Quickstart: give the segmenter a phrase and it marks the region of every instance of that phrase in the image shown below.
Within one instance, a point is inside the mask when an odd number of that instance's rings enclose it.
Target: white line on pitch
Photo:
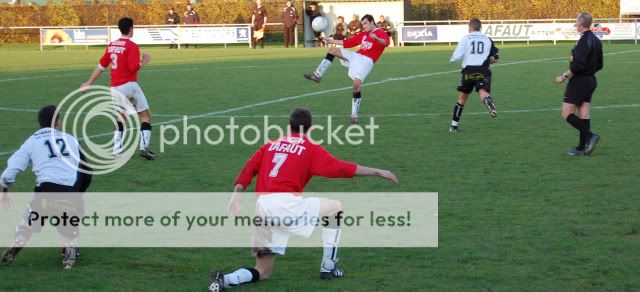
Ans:
[[[224,110],[216,111],[187,117],[187,120],[199,119],[238,111],[250,108],[294,100],[306,97],[320,95],[333,92],[351,89],[353,87],[349,86],[303,94],[275,99]],[[383,84],[395,81],[403,81],[426,77],[436,76],[460,72],[459,68],[458,70],[445,71],[414,75],[399,77],[393,77],[374,82],[372,82],[362,85],[364,87],[375,85]],[[548,58],[510,62],[493,65],[495,67],[541,62],[551,60],[563,59],[566,57],[555,57],[553,58]],[[100,134],[92,135],[91,136],[78,138],[79,141],[94,138],[112,135],[113,131]],[[159,125],[172,124],[178,122],[182,122],[185,117],[168,120],[163,122],[155,123],[153,125]],[[640,50],[631,50],[625,51],[604,54],[606,55],[613,54],[620,54],[640,51]],[[2,155],[13,153],[15,150],[11,152],[4,152],[0,153]]]

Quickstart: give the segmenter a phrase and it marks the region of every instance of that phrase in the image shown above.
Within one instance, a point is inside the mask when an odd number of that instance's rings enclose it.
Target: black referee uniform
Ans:
[[[585,103],[590,103],[594,92],[597,86],[597,82],[595,74],[603,68],[603,58],[602,45],[600,40],[591,30],[585,30],[571,52],[570,70],[573,76],[569,79],[565,92],[564,102],[570,104],[575,105],[578,109]],[[567,154],[574,156],[590,155],[599,139],[599,135],[591,132],[590,122],[590,118],[580,117],[572,113],[566,117],[566,121],[579,131],[579,145]]]
[[[564,102],[573,104],[579,107],[585,102],[590,103],[593,93],[597,86],[597,82],[595,74],[603,68],[603,60],[602,45],[600,39],[591,31],[587,30],[582,35],[572,50],[570,68],[574,76],[570,79],[566,88]]]

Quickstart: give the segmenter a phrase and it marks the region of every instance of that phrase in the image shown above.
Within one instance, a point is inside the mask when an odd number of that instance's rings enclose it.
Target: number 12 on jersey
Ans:
[[[277,177],[279,169],[283,165],[286,160],[288,156],[288,154],[280,153],[276,153],[273,158],[272,162],[276,164],[274,166],[270,173],[269,172],[269,177]]]

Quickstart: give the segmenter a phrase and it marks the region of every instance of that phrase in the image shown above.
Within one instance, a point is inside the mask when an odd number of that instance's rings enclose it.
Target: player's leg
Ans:
[[[3,253],[2,258],[0,262],[4,265],[8,265],[11,264],[26,245],[34,233],[40,232],[42,228],[40,220],[32,220],[31,216],[34,212],[41,216],[44,215],[43,201],[44,197],[37,193],[51,191],[53,190],[45,189],[49,184],[42,184],[34,189],[36,193],[29,203],[21,221],[16,227],[14,241],[10,247]]]
[[[320,218],[326,218],[326,226],[324,226],[322,231],[323,253],[320,270],[320,278],[328,280],[338,277],[343,277],[345,272],[337,267],[338,257],[337,259],[338,248],[341,232],[340,223],[342,216],[342,205],[340,201],[327,199],[323,198],[319,198],[320,205],[319,210],[319,214]]]
[[[353,81],[353,88],[352,86],[353,92],[352,104],[351,115],[351,123],[355,125],[358,121],[358,117],[360,109],[361,103],[361,90],[362,82],[359,78],[354,78]]]
[[[140,120],[140,144],[139,148],[140,152],[140,155],[148,160],[155,160],[156,158],[155,154],[149,149],[151,138],[152,131],[151,120],[151,114],[148,102],[142,90],[139,86],[137,82],[128,83],[133,87],[133,101]]]
[[[126,90],[125,84],[117,87],[111,87],[111,91],[112,101],[117,113],[113,139],[113,155],[119,155],[123,152],[122,145],[124,139],[124,125],[127,119],[127,111],[130,106],[130,102],[125,98]]]
[[[458,129],[459,122],[461,118],[463,112],[464,106],[469,96],[469,93],[466,93],[460,90],[459,94],[458,99],[454,107],[452,119],[451,124],[451,126],[449,130],[451,132],[456,132]]]
[[[464,104],[465,105],[469,96],[473,89],[475,83],[471,80],[468,80],[467,75],[463,69],[461,76],[458,87],[456,89],[459,93],[458,99],[456,105],[454,106],[452,119],[451,124],[451,128],[450,126],[449,132],[457,132],[459,124],[464,108]]]
[[[127,117],[124,113],[118,113],[116,119],[117,119],[116,126],[114,130],[113,145],[113,155],[119,155],[122,153],[123,149],[122,150],[124,138],[124,125],[126,121]]]
[[[304,76],[306,79],[314,81],[318,84],[321,80],[323,75],[326,71],[331,65],[335,57],[344,58],[343,54],[339,48],[330,48],[327,54],[317,67],[313,73],[305,73]]]
[[[497,115],[497,110],[490,93],[488,90],[483,89],[479,89],[478,92],[481,100],[487,109],[490,115],[490,116],[495,118]]]

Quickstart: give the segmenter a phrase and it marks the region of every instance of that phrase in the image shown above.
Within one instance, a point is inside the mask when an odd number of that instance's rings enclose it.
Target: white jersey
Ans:
[[[4,187],[10,187],[15,181],[16,175],[20,172],[25,170],[30,162],[32,165],[32,170],[36,177],[36,187],[45,182],[68,186],[73,186],[76,182],[78,174],[78,168],[80,156],[78,141],[72,136],[63,132],[47,127],[37,131],[29,138],[24,143],[8,160],[7,167],[0,177],[0,184]]]
[[[459,41],[450,61],[453,63],[461,59],[462,59],[462,67],[464,68],[468,66],[489,66],[489,58],[493,57],[498,60],[498,50],[494,45],[492,39],[478,31],[472,32],[465,36]]]

